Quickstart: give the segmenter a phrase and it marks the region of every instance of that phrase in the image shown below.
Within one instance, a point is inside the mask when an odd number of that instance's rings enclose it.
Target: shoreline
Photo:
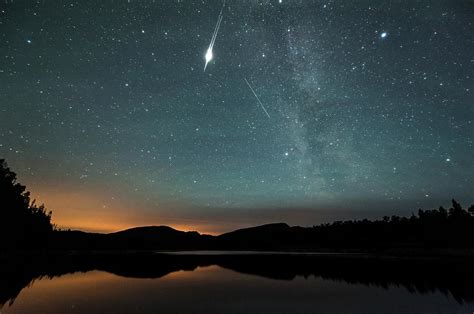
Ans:
[[[119,256],[140,257],[158,255],[181,256],[179,257],[194,256],[233,256],[237,257],[242,256],[273,256],[318,257],[345,258],[350,257],[355,258],[408,259],[445,259],[449,260],[454,259],[474,259],[474,249],[451,249],[447,248],[427,249],[409,249],[397,248],[395,249],[376,250],[374,249],[359,249],[333,250],[329,249],[321,250],[204,250],[200,249],[192,250],[131,250],[28,250],[18,250],[0,251],[0,262],[6,259],[17,258],[24,256],[42,256],[46,257],[65,256]]]

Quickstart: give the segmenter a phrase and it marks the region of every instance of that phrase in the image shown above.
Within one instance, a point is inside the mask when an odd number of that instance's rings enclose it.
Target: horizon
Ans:
[[[445,206],[454,198],[466,207],[474,203],[473,62],[472,16],[474,11],[470,1],[425,1],[403,4],[382,1],[374,3],[285,0],[281,1],[246,0],[237,2],[205,1],[84,1],[67,4],[52,1],[34,2],[5,1],[0,10],[3,43],[0,47],[0,154],[37,201],[53,211],[53,222],[62,228],[109,232],[146,224],[166,225],[212,235],[277,221],[306,227],[339,220],[374,219],[392,215],[407,216],[414,211]]]
[[[194,219],[189,219],[189,221],[193,221],[195,226],[200,226],[196,228],[189,224],[178,223],[172,222],[180,219],[173,218],[157,219],[155,223],[145,222],[141,223],[139,222],[135,223],[128,221],[121,224],[109,224],[106,227],[97,220],[90,221],[90,224],[85,224],[76,226],[65,224],[58,224],[55,220],[55,216],[53,211],[53,223],[61,230],[81,231],[95,233],[104,233],[104,234],[117,232],[135,228],[148,227],[159,227],[161,226],[170,227],[176,230],[186,232],[195,231],[201,234],[206,234],[215,236],[241,229],[256,227],[269,224],[275,224],[282,223],[287,224],[291,227],[295,226],[306,227],[316,226],[327,223],[331,223],[337,221],[345,221],[369,219],[370,220],[380,220],[385,216],[389,216],[410,217],[410,215],[417,214],[418,209],[425,210],[429,210],[438,209],[439,207],[450,208],[451,201],[439,205],[428,208],[419,208],[411,210],[406,210],[404,214],[400,214],[400,211],[396,211],[388,212],[381,216],[379,211],[360,211],[357,216],[352,215],[350,218],[344,218],[349,214],[343,211],[341,216],[329,215],[332,217],[337,217],[337,219],[327,219],[316,222],[299,223],[294,218],[295,210],[291,208],[290,213],[293,223],[283,219],[265,220],[265,219],[247,223],[243,222],[233,223],[235,224],[227,223],[218,227],[214,224],[209,224],[209,222],[196,224]],[[465,209],[472,204],[460,202]],[[318,213],[308,209],[303,211],[309,211],[318,216]],[[269,214],[273,217],[279,216],[274,214]],[[335,212],[328,210],[333,214]],[[180,221],[185,221],[185,218]],[[170,223],[163,223],[167,221]]]
[[[410,207],[406,204],[400,204],[398,209],[381,211],[376,208],[358,207],[351,209],[324,208],[319,210],[308,208],[263,208],[261,212],[256,212],[251,208],[238,210],[247,214],[239,221],[235,221],[236,216],[231,220],[222,219],[217,225],[215,219],[209,218],[205,220],[189,217],[157,217],[153,215],[146,217],[138,217],[133,213],[123,216],[114,222],[102,223],[103,219],[112,218],[108,216],[103,217],[99,211],[99,217],[86,219],[82,218],[76,219],[71,213],[84,210],[83,208],[72,210],[67,217],[59,215],[59,220],[55,208],[45,203],[48,209],[53,211],[52,221],[58,228],[66,230],[68,229],[87,232],[111,233],[137,227],[156,226],[168,226],[181,231],[196,231],[203,234],[217,235],[243,228],[275,223],[286,223],[291,226],[299,226],[306,227],[339,221],[369,219],[376,220],[386,216],[397,215],[403,217],[408,217],[420,210],[436,209],[440,207],[449,208],[452,199],[457,199],[465,208],[474,203],[453,198],[449,198],[439,202],[433,201],[431,206],[421,207],[422,202],[413,202],[414,206]],[[33,198],[40,203],[44,203],[41,197],[35,198],[39,195],[30,189]],[[75,198],[69,195],[64,201],[69,202]],[[60,204],[56,207],[61,209],[67,207]],[[94,212],[90,208],[87,213]],[[85,203],[81,202],[77,204],[83,205]]]
[[[99,229],[98,230],[92,229],[76,228],[62,227],[64,228],[58,227],[61,231],[80,231],[94,233],[100,233],[105,234],[114,233],[127,230],[134,229],[156,227],[169,227],[177,231],[190,232],[197,232],[202,235],[208,235],[217,236],[234,231],[238,230],[251,228],[263,226],[267,225],[284,224],[290,227],[309,227],[318,226],[324,224],[324,222],[322,223],[310,225],[293,225],[283,221],[275,221],[273,222],[267,222],[259,224],[253,225],[241,226],[238,228],[217,232],[203,232],[199,230],[194,229],[190,229],[184,225],[183,226],[170,224],[169,225],[165,224],[134,225],[126,227],[122,227],[118,229],[103,230]],[[363,220],[361,219],[349,219],[345,220],[340,221],[358,221]],[[441,207],[446,209],[449,207],[441,206],[437,208],[429,209],[430,210],[436,210]],[[383,216],[378,218],[375,218],[375,220],[382,220]],[[335,222],[336,221],[326,222],[327,223]],[[399,217],[409,217],[403,216],[396,216]],[[428,209],[423,209],[419,208],[422,210],[426,210]],[[415,214],[413,211],[411,215]],[[472,207],[474,204],[471,204]],[[368,219],[365,217],[364,219]]]

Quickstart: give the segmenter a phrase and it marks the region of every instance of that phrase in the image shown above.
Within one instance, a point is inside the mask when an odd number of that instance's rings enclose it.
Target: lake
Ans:
[[[463,275],[451,268],[456,274],[436,275],[439,281],[427,279],[423,282],[426,274],[413,278],[413,282],[400,277],[398,266],[407,269],[405,262],[391,260],[375,262],[379,267],[363,258],[316,257],[300,256],[214,256],[176,256],[155,254],[146,259],[142,256],[122,259],[112,256],[96,258],[97,262],[88,269],[87,262],[81,262],[82,257],[55,260],[62,266],[60,271],[50,260],[41,272],[34,271],[33,279],[12,296],[3,306],[0,313],[221,313],[474,313],[474,303],[471,298],[472,282],[460,280],[457,288],[455,278],[450,281],[449,276]],[[431,261],[414,262],[413,271],[426,264],[429,272],[441,264]],[[379,269],[386,269],[387,276],[381,275]],[[389,274],[392,270],[397,277]],[[411,271],[406,271],[412,278]]]

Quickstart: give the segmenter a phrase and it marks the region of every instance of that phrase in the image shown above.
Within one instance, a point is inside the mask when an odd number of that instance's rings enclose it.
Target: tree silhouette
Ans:
[[[468,209],[469,214],[472,216],[474,215],[474,205],[471,205]]]
[[[8,168],[7,164],[4,159],[0,159],[0,249],[22,249],[26,248],[31,249],[45,247],[53,228],[51,221],[51,212],[47,212],[44,205],[36,205],[35,201],[30,201],[30,192],[26,190],[26,187],[17,182],[16,174]]]

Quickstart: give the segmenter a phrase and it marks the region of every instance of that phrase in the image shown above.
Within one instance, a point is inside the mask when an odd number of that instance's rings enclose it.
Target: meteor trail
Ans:
[[[256,93],[246,78],[244,78],[245,81],[248,86],[256,98],[261,107],[265,113],[268,117],[269,119],[270,117],[270,116],[265,108],[263,104],[260,100]]]
[[[213,58],[213,47],[222,21],[223,15],[223,11],[225,4],[225,0],[223,2],[223,4],[221,10],[219,14],[218,20],[213,33],[210,44],[205,55],[205,60],[204,73],[206,69],[208,64]]]

